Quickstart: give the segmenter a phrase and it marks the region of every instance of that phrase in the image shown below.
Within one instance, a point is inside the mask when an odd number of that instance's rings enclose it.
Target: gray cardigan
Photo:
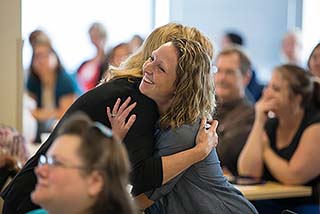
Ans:
[[[253,205],[231,184],[227,180],[223,175],[219,160],[215,148],[206,159],[195,164],[166,184],[161,187],[147,193],[148,197],[152,200],[157,201],[157,205],[162,211],[155,211],[151,208],[147,213],[168,213],[172,214],[191,213],[203,214],[208,213],[258,213]],[[158,130],[156,134],[156,150],[155,155],[160,156],[170,155],[190,148],[194,146],[197,132],[199,127],[199,123],[192,125],[184,125],[176,129],[164,130]]]

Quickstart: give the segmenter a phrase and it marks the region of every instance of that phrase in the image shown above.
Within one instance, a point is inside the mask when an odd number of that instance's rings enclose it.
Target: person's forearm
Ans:
[[[251,176],[259,178],[262,176],[263,168],[263,147],[262,143],[264,130],[263,129],[264,125],[256,121],[255,122],[244,147],[240,154],[238,161],[238,170],[240,175],[244,175]]]
[[[287,160],[283,159],[276,154],[271,148],[266,148],[264,152],[264,160],[269,170],[274,177],[280,182],[286,184],[303,184],[305,181],[301,178],[304,176],[300,174],[302,173],[293,172],[295,171],[291,169],[290,163]]]
[[[166,183],[192,165],[200,161],[204,158],[204,153],[199,150],[195,146],[194,148],[187,150],[168,156],[163,156],[162,158],[163,176],[163,180],[162,185]]]
[[[37,108],[31,111],[31,112],[34,118],[37,120],[41,121],[48,120],[54,117],[55,113],[54,114],[54,110],[50,110],[41,108]]]

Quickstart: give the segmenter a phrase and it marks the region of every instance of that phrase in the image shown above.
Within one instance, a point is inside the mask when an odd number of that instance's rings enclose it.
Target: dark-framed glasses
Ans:
[[[53,167],[57,167],[73,169],[79,169],[83,170],[87,169],[87,168],[83,166],[69,165],[71,164],[62,163],[62,162],[58,160],[54,157],[47,155],[40,155],[39,159],[38,160],[38,166],[42,166],[47,164],[49,166]]]

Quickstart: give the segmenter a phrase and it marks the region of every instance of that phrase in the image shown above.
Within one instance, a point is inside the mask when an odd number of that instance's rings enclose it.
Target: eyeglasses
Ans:
[[[235,76],[239,74],[242,74],[240,70],[239,69],[233,70],[235,69],[220,69],[218,67],[215,73],[216,74],[223,74],[227,76]]]
[[[45,155],[41,155],[39,158],[38,162],[38,166],[42,166],[46,164],[50,165],[49,166],[66,168],[75,169],[82,169],[82,170],[87,169],[89,168],[82,166],[74,166],[63,163],[59,161],[54,157]],[[113,136],[112,130],[108,128],[101,123],[95,121],[91,127],[96,129],[105,137],[109,139],[111,139]]]
[[[83,170],[87,169],[86,167],[82,166],[76,166],[65,164],[59,161],[54,157],[45,155],[41,155],[39,158],[38,162],[38,166],[42,166],[46,164],[49,166],[56,167],[66,168],[73,169],[79,169]]]

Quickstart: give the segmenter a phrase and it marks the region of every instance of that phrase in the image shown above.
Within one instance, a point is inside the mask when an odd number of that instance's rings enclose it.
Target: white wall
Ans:
[[[271,69],[276,65],[280,63],[280,41],[287,29],[293,27],[287,25],[301,25],[301,0],[270,0],[266,1],[248,0],[184,0],[171,0],[170,16],[170,20],[197,27],[207,34],[216,45],[219,52],[219,43],[224,30],[235,30],[243,34],[246,40],[246,49],[253,62],[259,76],[266,81],[269,77]],[[289,19],[288,16],[288,1],[295,2],[297,7],[295,6],[296,12],[289,11]],[[290,14],[295,14],[294,19],[290,17]]]
[[[22,40],[21,39],[21,7],[20,0],[0,0],[0,27],[1,31],[0,44],[0,63],[1,67],[0,76],[0,123],[10,125],[17,128],[20,132],[22,128],[22,91],[23,81],[21,57]]]

